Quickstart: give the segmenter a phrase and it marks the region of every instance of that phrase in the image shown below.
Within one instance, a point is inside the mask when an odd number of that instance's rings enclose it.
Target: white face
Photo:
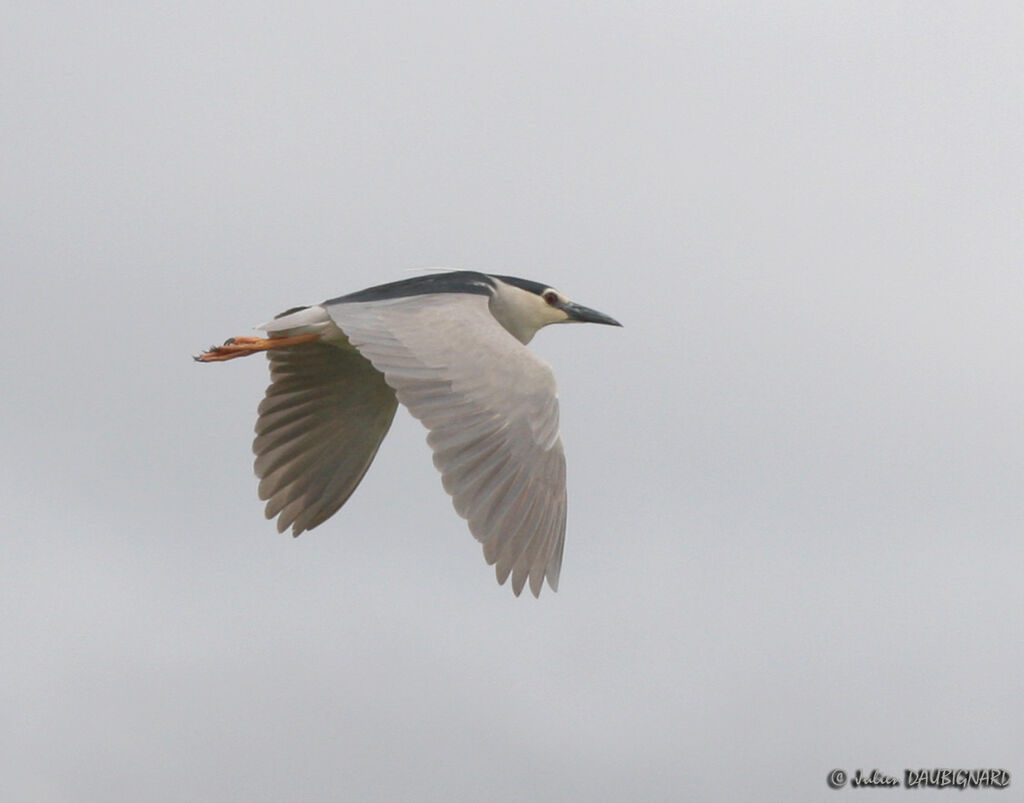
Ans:
[[[538,296],[533,294],[532,306],[534,307],[533,319],[537,324],[537,328],[553,323],[567,322],[571,319],[562,307],[568,302],[567,297],[556,289],[548,287]]]
[[[558,306],[566,302],[566,297],[553,288],[547,288],[539,295],[500,281],[496,282],[496,291],[489,302],[492,313],[502,326],[523,343],[528,343],[539,329],[548,324],[568,321],[570,317]]]
[[[558,305],[568,302],[568,299],[558,291],[553,288],[546,288],[540,296],[547,305],[553,308],[557,308]],[[562,312],[563,318],[568,317]]]

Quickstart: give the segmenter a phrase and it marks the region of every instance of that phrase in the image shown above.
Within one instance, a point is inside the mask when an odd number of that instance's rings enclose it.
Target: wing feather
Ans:
[[[446,293],[440,296],[417,296],[379,301],[327,303],[325,309],[353,346],[381,372],[397,397],[429,430],[428,440],[445,489],[451,495],[456,512],[467,520],[472,534],[482,543],[485,559],[494,566],[500,584],[512,576],[513,591],[518,595],[528,581],[533,594],[538,596],[544,580],[556,590],[565,533],[565,459],[558,431],[558,407],[555,380],[549,367],[513,337],[490,314],[487,295]]]
[[[340,509],[362,479],[389,428],[398,404],[394,392],[370,362],[344,341],[335,345],[320,342],[293,348],[268,351],[272,380],[260,405],[253,446],[260,498],[266,501],[266,518],[276,518],[279,532],[291,528],[294,536],[316,527]]]

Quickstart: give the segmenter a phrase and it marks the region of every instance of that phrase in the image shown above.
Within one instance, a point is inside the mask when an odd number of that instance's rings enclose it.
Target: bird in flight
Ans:
[[[426,426],[434,463],[459,515],[465,519],[502,585],[511,575],[513,591],[518,597],[528,580],[533,595],[538,597],[544,580],[557,591],[566,522],[565,458],[559,434],[556,383],[550,367],[525,347],[539,329],[551,323],[586,322],[620,326],[612,317],[575,303],[548,285],[518,278],[467,271],[428,274],[365,289],[312,306],[292,308],[260,327],[267,337],[236,337],[195,357],[200,362],[219,362],[266,351],[272,380],[259,407],[253,446],[260,498],[266,501],[266,516],[296,536],[323,523],[346,503],[372,462],[400,403]]]

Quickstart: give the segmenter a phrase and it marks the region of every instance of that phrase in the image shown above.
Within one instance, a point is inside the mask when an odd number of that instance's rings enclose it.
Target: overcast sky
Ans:
[[[3,266],[0,442],[0,797],[6,800],[837,800],[858,790],[828,791],[829,770],[1006,767],[1024,785],[1024,425],[1024,14],[1019,3],[385,3],[31,3],[8,7],[0,33],[0,262]],[[626,325],[546,328],[531,345],[558,375],[569,479],[569,521],[560,592],[517,598],[501,586],[439,484],[421,426],[402,410],[363,484],[335,518],[297,540],[277,534],[258,502],[250,449],[256,409],[268,377],[264,359],[198,366],[189,356],[297,304],[312,303],[438,265],[489,270],[543,281]]]

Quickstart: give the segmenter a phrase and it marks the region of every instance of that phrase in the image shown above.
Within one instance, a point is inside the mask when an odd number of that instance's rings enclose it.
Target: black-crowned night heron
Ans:
[[[566,522],[565,458],[558,430],[558,406],[555,380],[549,365],[524,347],[543,325],[576,321],[621,325],[608,316],[570,301],[556,289],[534,281],[468,271],[429,274],[366,289],[313,306],[292,308],[261,327],[268,337],[235,337],[195,358],[206,363],[267,351],[272,380],[258,409],[254,450],[260,497],[281,532],[290,527],[295,536],[324,522],[345,503],[365,474],[389,428],[399,401],[427,427],[437,469],[459,515],[466,519],[502,585],[511,574],[513,591],[518,596],[528,579],[533,595],[538,596],[544,579],[557,591]]]

